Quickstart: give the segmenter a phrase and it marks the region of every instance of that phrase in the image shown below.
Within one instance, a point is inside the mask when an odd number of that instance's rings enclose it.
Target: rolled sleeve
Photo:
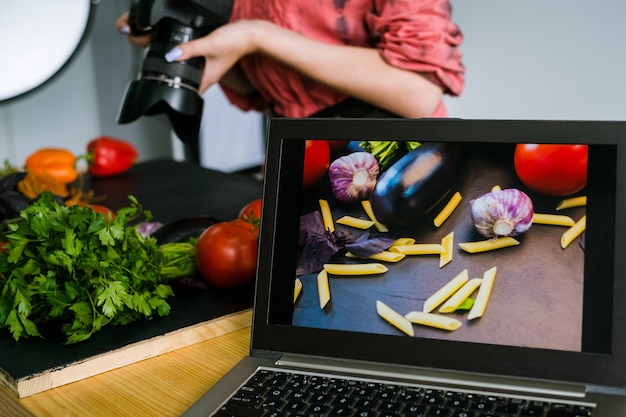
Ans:
[[[460,95],[464,87],[464,76],[465,70],[461,61],[462,55],[459,47],[463,40],[462,32],[456,24],[451,21],[451,4],[446,0],[381,0],[376,2],[378,8],[367,16],[366,22],[376,41],[376,45],[382,56],[389,64],[400,68],[417,72],[442,87],[445,93],[455,96]]]

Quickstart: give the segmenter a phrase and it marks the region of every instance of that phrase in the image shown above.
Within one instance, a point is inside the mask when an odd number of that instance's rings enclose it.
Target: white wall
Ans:
[[[145,119],[129,125],[117,125],[116,120],[117,110],[128,81],[135,77],[137,70],[139,50],[128,45],[124,38],[115,32],[115,19],[128,7],[126,2],[106,0],[96,7],[95,17],[88,37],[73,61],[57,76],[43,87],[15,100],[0,104],[0,162],[7,158],[15,165],[21,165],[27,156],[36,149],[47,146],[65,147],[78,154],[85,153],[86,142],[99,135],[111,135],[129,140],[139,148],[142,160],[171,155],[171,146],[168,123],[158,118],[149,120]],[[16,42],[6,28],[0,28],[2,38],[11,42]],[[1,59],[20,59],[20,56],[6,56]],[[50,23],[63,26],[64,21]]]
[[[450,116],[463,118],[570,119],[626,120],[626,0],[452,0],[454,20],[460,25],[465,37],[462,49],[467,72],[466,89],[461,98],[446,99]]]

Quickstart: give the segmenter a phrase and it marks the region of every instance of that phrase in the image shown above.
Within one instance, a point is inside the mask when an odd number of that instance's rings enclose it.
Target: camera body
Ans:
[[[176,134],[185,143],[197,147],[198,137],[202,115],[203,101],[198,91],[204,68],[204,58],[193,58],[183,61],[167,62],[164,57],[168,51],[181,44],[204,36],[229,21],[232,10],[232,0],[132,0],[129,16],[129,25],[133,34],[150,34],[151,38],[145,53],[137,79],[131,82],[121,105],[118,116],[118,123],[128,123],[136,120],[142,115],[153,115],[164,113],[168,116]]]

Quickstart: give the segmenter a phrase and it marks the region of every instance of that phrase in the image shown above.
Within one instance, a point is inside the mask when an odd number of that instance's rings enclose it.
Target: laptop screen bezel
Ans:
[[[626,387],[626,373],[617,371],[626,367],[626,337],[616,317],[626,317],[626,304],[618,301],[626,299],[625,280],[616,279],[626,274],[626,260],[617,254],[619,248],[626,247],[626,221],[617,214],[615,218],[613,281],[611,352],[604,354],[556,351],[506,346],[448,342],[424,339],[416,340],[395,336],[298,327],[281,324],[291,312],[287,294],[294,289],[284,286],[295,277],[293,263],[286,261],[285,254],[291,252],[298,236],[297,224],[298,206],[293,196],[301,181],[301,162],[283,145],[287,142],[310,139],[361,140],[368,137],[398,140],[415,140],[415,131],[432,141],[463,142],[496,142],[575,143],[616,145],[616,178],[615,213],[624,213],[626,203],[626,146],[621,144],[626,137],[626,123],[606,121],[561,121],[433,119],[421,120],[397,119],[286,119],[271,119],[268,125],[263,212],[253,330],[251,347],[253,351],[284,352],[378,362],[390,361],[402,365],[543,379]]]

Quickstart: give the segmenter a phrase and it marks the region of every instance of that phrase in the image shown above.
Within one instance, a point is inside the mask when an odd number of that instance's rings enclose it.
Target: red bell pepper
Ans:
[[[139,152],[133,144],[123,140],[106,136],[101,136],[87,143],[87,154],[86,158],[89,164],[88,168],[88,172],[95,177],[108,177],[124,173],[131,168],[139,156]]]

